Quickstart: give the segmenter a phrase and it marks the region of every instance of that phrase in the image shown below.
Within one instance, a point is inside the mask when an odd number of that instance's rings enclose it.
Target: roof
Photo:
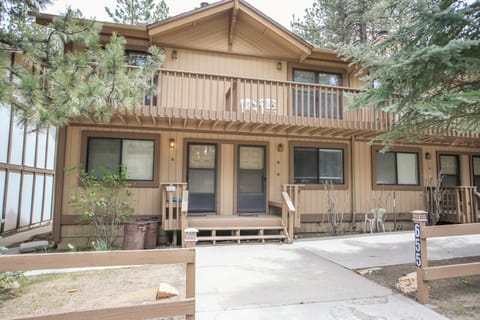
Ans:
[[[207,46],[209,50],[229,53],[271,56],[295,60],[302,62],[307,58],[314,59],[327,56],[329,60],[341,61],[334,50],[318,48],[287,29],[266,15],[243,0],[223,0],[212,4],[183,13],[149,25],[129,25],[107,22],[102,22],[102,34],[107,36],[114,32],[123,36],[134,40],[138,46],[153,44],[157,44],[161,46],[182,47],[205,50]],[[55,16],[50,14],[36,13],[37,23],[45,25],[52,21]],[[220,38],[226,38],[224,42],[220,43]]]

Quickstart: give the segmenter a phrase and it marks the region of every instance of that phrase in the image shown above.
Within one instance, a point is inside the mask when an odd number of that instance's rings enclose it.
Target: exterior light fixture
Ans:
[[[281,143],[277,145],[277,151],[279,152],[283,152],[284,150],[284,148],[283,143],[282,145]]]
[[[431,158],[431,153],[430,152],[426,152],[425,155],[425,159],[430,160]]]
[[[169,147],[171,148],[175,148],[175,141],[172,137],[169,141]]]
[[[282,70],[282,62],[278,61],[276,65],[276,69],[278,70]]]
[[[177,59],[178,55],[178,54],[177,50],[172,50],[171,54],[171,58],[174,60]]]

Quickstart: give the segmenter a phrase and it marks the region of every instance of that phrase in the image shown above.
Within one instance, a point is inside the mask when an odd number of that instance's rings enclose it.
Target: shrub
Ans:
[[[80,186],[76,188],[76,192],[72,196],[68,204],[75,208],[82,216],[82,220],[88,222],[93,228],[96,239],[95,243],[100,245],[94,247],[97,250],[107,250],[113,247],[115,239],[122,227],[122,223],[128,219],[133,212],[133,209],[129,201],[132,194],[128,188],[130,186],[126,180],[126,170],[119,170],[119,173],[113,173],[109,171],[103,170],[101,176],[81,170],[79,176]]]

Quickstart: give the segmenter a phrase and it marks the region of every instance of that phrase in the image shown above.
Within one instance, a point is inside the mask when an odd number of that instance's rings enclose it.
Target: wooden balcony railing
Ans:
[[[479,211],[479,200],[477,194],[476,186],[460,186],[458,187],[446,187],[441,195],[440,208],[441,213],[440,217],[440,221],[454,223],[471,223],[480,222]],[[435,188],[433,187],[427,187],[426,191],[427,203],[429,212],[434,212],[435,206],[434,196]]]
[[[289,81],[280,81],[237,77],[163,69],[160,69],[153,79],[158,86],[158,93],[154,96],[145,96],[145,107],[134,110],[135,116],[170,117],[175,118],[251,122],[304,126],[335,128],[375,130],[386,130],[391,126],[393,119],[392,114],[383,112],[362,109],[354,110],[347,110],[348,103],[348,95],[360,91],[350,88],[300,83]]]

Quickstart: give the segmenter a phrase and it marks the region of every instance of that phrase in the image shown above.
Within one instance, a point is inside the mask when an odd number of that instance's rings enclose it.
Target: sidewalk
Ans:
[[[352,238],[325,239],[298,241],[293,245],[276,244],[208,247],[197,247],[197,319],[250,319],[366,319],[370,320],[383,319],[446,319],[428,308],[380,286],[341,266],[328,260],[335,261],[335,247],[346,248],[345,241],[349,244]],[[345,260],[349,253],[356,255],[378,255],[370,252],[370,247],[350,251],[341,249],[339,257]],[[408,234],[400,234],[407,239],[402,246],[413,248],[413,238],[408,242]],[[397,234],[387,234],[384,241],[396,242]],[[355,241],[366,242],[371,236],[354,238]],[[413,249],[399,249],[406,251],[404,256],[413,255]],[[379,243],[378,238],[371,243]]]
[[[410,263],[414,264],[414,236],[413,231],[405,231],[407,232],[364,234],[352,236],[336,237],[332,237],[321,239],[311,239],[299,240],[295,242],[295,246],[305,249],[333,262],[350,269],[356,269],[372,267]],[[427,241],[428,251],[428,260],[435,260],[448,259],[460,257],[480,256],[480,235],[470,235],[466,236],[461,236],[437,238],[432,238]]]

